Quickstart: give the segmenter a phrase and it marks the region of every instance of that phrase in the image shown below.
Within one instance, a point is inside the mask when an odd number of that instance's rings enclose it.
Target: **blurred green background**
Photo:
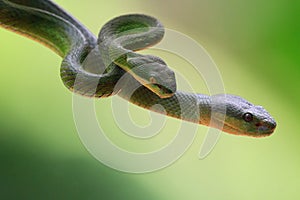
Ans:
[[[161,20],[167,28],[174,29],[190,36],[204,46],[219,67],[227,92],[240,95],[254,103],[262,105],[273,115],[279,125],[271,137],[260,139],[233,136],[224,133],[212,153],[204,160],[198,160],[198,152],[207,128],[200,126],[195,141],[189,150],[179,160],[169,167],[152,173],[139,175],[122,173],[106,167],[92,157],[80,142],[73,119],[72,108],[72,95],[63,85],[59,75],[60,58],[50,50],[35,42],[0,28],[0,71],[1,75],[0,84],[1,95],[0,104],[0,193],[1,199],[188,199],[300,199],[300,138],[298,125],[300,94],[299,90],[300,54],[300,25],[299,21],[300,5],[299,1],[270,0],[266,1],[225,1],[217,0],[209,1],[187,0],[183,1],[159,0],[145,1],[137,0],[123,1],[119,0],[109,1],[76,1],[56,0],[59,4],[79,19],[97,35],[102,25],[110,19],[121,14],[138,12],[152,15]],[[99,115],[110,115],[110,99],[102,99],[96,102]],[[138,108],[133,108],[132,115],[148,116],[148,112]],[[181,67],[171,60],[165,60],[179,72]],[[104,124],[114,127],[114,121],[109,118]],[[118,141],[118,134],[113,132],[111,137]],[[179,121],[171,120],[178,125]],[[171,126],[168,132],[174,131]]]

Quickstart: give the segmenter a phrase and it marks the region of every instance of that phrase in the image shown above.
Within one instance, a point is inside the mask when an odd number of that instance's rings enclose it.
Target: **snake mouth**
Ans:
[[[275,128],[271,128],[266,126],[260,126],[260,128],[259,126],[257,130],[258,132],[261,136],[266,136],[270,135],[274,132]]]
[[[174,95],[174,91],[173,91],[170,89],[160,84],[151,84],[155,87],[153,88],[157,88],[159,92],[158,96],[161,98],[168,98]]]
[[[260,126],[256,129],[253,131],[249,131],[240,129],[228,123],[224,122],[223,129],[223,131],[225,131],[232,134],[237,135],[241,135],[259,138],[269,136],[274,132],[275,128],[275,127]]]

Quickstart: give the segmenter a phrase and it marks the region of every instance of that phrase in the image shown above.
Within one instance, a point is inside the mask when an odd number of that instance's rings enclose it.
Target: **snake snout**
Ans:
[[[177,89],[175,74],[172,70],[165,65],[160,65],[162,64],[155,63],[152,69],[153,70],[150,74],[150,87],[152,87],[157,95],[161,98],[167,98],[173,96]]]
[[[265,120],[260,123],[257,123],[256,126],[258,127],[258,131],[261,132],[268,134],[269,134],[273,133],[277,125],[275,121],[276,120],[270,119],[266,120]]]

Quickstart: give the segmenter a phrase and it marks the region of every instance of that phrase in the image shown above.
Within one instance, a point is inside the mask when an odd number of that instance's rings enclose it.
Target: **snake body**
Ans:
[[[0,26],[36,40],[50,48],[63,58],[61,66],[61,77],[65,86],[72,91],[85,96],[100,98],[117,94],[123,98],[141,107],[183,120],[217,128],[232,134],[258,137],[270,135],[276,127],[276,122],[263,107],[254,105],[243,98],[233,95],[223,94],[210,96],[202,94],[189,93],[182,91],[176,91],[176,82],[174,73],[163,60],[155,56],[138,54],[136,51],[152,46],[162,39],[164,32],[163,25],[156,19],[147,15],[137,14],[125,15],[114,18],[104,25],[99,34],[98,39],[84,26],[52,1],[46,0],[0,0]],[[97,60],[97,65],[105,66],[101,72],[86,69],[85,64],[94,62]],[[98,55],[96,59],[88,59],[91,54]],[[164,109],[154,106],[160,104]],[[225,125],[219,127],[220,122]]]

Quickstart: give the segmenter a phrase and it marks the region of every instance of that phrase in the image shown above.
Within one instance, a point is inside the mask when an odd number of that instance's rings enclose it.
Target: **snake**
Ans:
[[[166,115],[170,117],[219,129],[224,132],[235,135],[257,137],[269,136],[274,132],[276,125],[274,118],[261,106],[253,104],[240,96],[229,94],[219,94],[211,95],[181,91],[177,90],[175,73],[160,57],[142,54],[137,51],[153,46],[162,40],[165,30],[161,22],[154,17],[143,14],[127,14],[115,17],[105,24],[97,37],[75,18],[54,2],[49,0],[0,0],[0,26],[4,28],[32,39],[44,45],[52,50],[62,58],[60,73],[63,84],[72,92],[88,97],[101,98],[117,95],[134,104],[143,108]]]

